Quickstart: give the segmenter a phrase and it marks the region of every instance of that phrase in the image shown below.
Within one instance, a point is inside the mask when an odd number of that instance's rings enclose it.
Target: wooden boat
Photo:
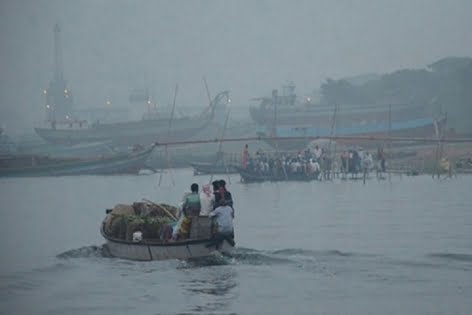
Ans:
[[[241,177],[241,181],[245,183],[259,182],[268,181],[304,181],[319,180],[320,173],[309,174],[303,173],[291,173],[287,171],[285,172],[279,172],[278,174],[264,173],[256,171],[252,171],[238,167],[238,171]]]
[[[101,175],[130,174],[137,174],[139,170],[146,167],[145,163],[154,149],[154,145],[148,147],[135,152],[118,154],[105,157],[83,158],[52,158],[47,156],[29,155],[6,155],[0,156],[0,177],[24,177],[47,176],[86,175],[96,174]]]
[[[107,227],[110,221],[118,210],[120,205],[117,205],[114,209],[107,209],[107,214],[100,227],[100,232],[105,239],[108,252],[112,257],[141,261],[161,260],[170,259],[180,259],[184,260],[193,258],[208,257],[219,253],[226,254],[230,253],[235,244],[233,239],[219,238],[212,238],[211,233],[210,217],[193,217],[189,238],[175,241],[162,239],[158,236],[151,237],[147,237],[144,231],[143,237],[138,239],[133,239],[129,237],[130,232],[136,233],[134,228],[128,225],[126,228],[127,232],[124,237],[117,237],[112,235],[111,229]],[[142,225],[138,228],[146,230]],[[121,205],[127,208],[131,207],[127,205]],[[163,205],[152,205],[158,207]],[[132,206],[135,208],[136,203]]]
[[[35,128],[35,131],[41,138],[50,143],[67,145],[71,145],[81,143],[110,142],[112,145],[123,146],[136,144],[147,145],[154,142],[161,142],[182,141],[188,139],[205,130],[214,119],[214,111],[216,106],[221,106],[220,102],[225,98],[229,98],[229,92],[223,91],[218,94],[212,101],[209,107],[205,107],[199,115],[174,117],[174,109],[167,112],[162,112],[158,110],[146,113],[142,120],[107,123],[96,123],[90,124],[87,122],[66,120],[61,122],[57,121],[51,121],[47,127],[41,127]],[[169,131],[170,125],[173,132]]]
[[[231,174],[238,173],[237,167],[233,165],[220,163],[200,162],[196,162],[194,163],[190,163],[194,170],[194,175],[218,174]]]

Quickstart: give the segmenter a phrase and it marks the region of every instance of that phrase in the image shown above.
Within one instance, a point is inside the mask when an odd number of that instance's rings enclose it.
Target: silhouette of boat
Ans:
[[[17,154],[0,155],[0,177],[25,177],[48,176],[87,175],[104,175],[127,174],[137,174],[140,169],[146,168],[146,161],[154,149],[154,145],[129,153],[121,153],[103,157],[83,158],[54,158],[46,156],[34,155],[27,154],[23,155]]]

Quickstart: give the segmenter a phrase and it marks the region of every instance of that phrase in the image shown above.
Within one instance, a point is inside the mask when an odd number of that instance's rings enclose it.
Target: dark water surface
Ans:
[[[194,177],[189,169],[164,173],[158,186],[160,175],[103,177],[99,176],[9,179],[0,179],[1,214],[0,221],[0,314],[164,314],[168,313],[309,314],[472,314],[472,177],[461,176],[452,180],[438,181],[426,176],[404,177],[392,176],[391,180],[361,182],[336,180],[332,182],[240,184],[238,176],[224,177],[235,199],[236,217],[235,221],[237,248],[233,256],[191,261],[135,262],[106,257],[102,248],[104,242],[98,230],[106,209],[118,203],[129,203],[145,198],[160,202],[177,203],[192,182],[204,183],[210,181],[210,176]]]

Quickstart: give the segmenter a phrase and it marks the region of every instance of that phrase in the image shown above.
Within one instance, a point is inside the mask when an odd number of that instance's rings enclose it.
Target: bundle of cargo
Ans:
[[[156,204],[148,202],[136,202],[131,205],[119,204],[112,209],[110,209],[104,227],[107,234],[116,238],[129,241],[133,239],[133,233],[138,231],[142,233],[143,238],[150,239],[158,239],[164,226],[175,223],[177,209],[176,207],[164,204]]]

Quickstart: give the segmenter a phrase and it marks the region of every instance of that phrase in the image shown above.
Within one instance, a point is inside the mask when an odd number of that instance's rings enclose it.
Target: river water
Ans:
[[[233,314],[471,314],[472,307],[472,176],[462,176],[447,180],[433,180],[430,176],[407,177],[393,176],[386,180],[350,181],[241,184],[238,176],[217,176],[225,179],[235,201],[236,216],[235,221],[237,247],[232,257],[219,257],[194,261],[136,262],[107,257],[102,249],[104,242],[98,230],[106,210],[118,203],[129,203],[146,198],[158,202],[177,203],[193,181],[200,184],[210,181],[210,176],[194,177],[190,169],[144,176],[94,176],[0,179],[1,214],[0,221],[0,314],[167,314],[172,313]]]

